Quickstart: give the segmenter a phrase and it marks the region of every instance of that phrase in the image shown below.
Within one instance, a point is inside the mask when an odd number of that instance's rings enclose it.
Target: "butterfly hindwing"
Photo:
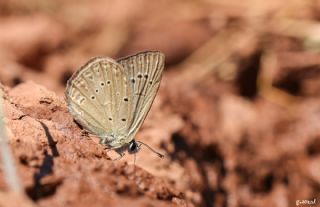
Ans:
[[[123,117],[119,117],[120,113],[125,113],[130,103],[126,98],[131,91],[131,90],[127,85],[127,78],[121,65],[110,58],[95,58],[91,60],[76,73],[72,77],[67,83],[66,98],[70,111],[74,116],[76,121],[80,123],[85,128],[92,133],[98,136],[103,137],[109,136],[111,134],[116,134],[125,129],[126,124]]]

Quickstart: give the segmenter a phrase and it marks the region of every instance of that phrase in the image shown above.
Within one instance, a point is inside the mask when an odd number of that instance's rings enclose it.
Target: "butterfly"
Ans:
[[[110,149],[114,150],[122,157],[127,150],[129,154],[137,153],[140,149],[142,143],[160,157],[164,156],[157,152],[143,142],[135,140],[135,136],[143,123],[150,109],[157,92],[159,88],[162,75],[164,69],[165,57],[163,53],[155,51],[142,52],[116,60],[108,57],[97,57],[90,60],[76,72],[72,76],[67,83],[65,97],[69,111],[73,116],[76,122],[80,124],[84,129],[100,138],[100,143]]]

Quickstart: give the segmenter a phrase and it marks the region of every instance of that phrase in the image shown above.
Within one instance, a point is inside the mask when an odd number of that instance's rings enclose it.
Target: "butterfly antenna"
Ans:
[[[164,158],[164,155],[158,152],[146,144],[140,141],[135,141],[138,142],[140,144],[141,144],[145,146],[150,150],[159,156],[160,158]]]

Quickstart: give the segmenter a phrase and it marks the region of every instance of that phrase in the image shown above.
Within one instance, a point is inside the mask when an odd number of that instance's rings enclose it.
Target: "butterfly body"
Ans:
[[[159,52],[148,51],[122,58],[117,61],[107,57],[100,57],[94,58],[89,61],[74,74],[67,82],[66,97],[68,108],[76,121],[84,128],[100,138],[100,143],[121,153],[124,149],[128,149],[129,153],[138,150],[140,145],[135,142],[134,137],[141,126],[150,108],[158,90],[164,66],[164,55]]]

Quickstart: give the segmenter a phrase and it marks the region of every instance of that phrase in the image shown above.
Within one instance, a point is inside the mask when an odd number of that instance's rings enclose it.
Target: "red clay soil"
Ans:
[[[318,32],[320,3],[316,2],[294,1],[289,4],[285,0],[257,1],[203,1],[165,0],[154,4],[146,0],[129,1],[114,1],[98,0],[93,3],[89,0],[77,1],[50,0],[46,3],[36,0],[12,0],[0,3],[0,81],[4,90],[5,122],[18,173],[26,196],[21,198],[11,192],[6,184],[2,165],[0,169],[0,206],[69,206],[73,207],[168,206],[235,207],[251,206],[267,207],[281,207],[296,206],[297,202],[316,199],[319,206],[320,178],[320,60]],[[160,89],[148,117],[136,137],[166,155],[161,159],[144,147],[138,154],[135,167],[132,155],[126,155],[122,160],[112,161],[116,154],[100,145],[97,138],[81,129],[68,111],[63,96],[67,79],[92,56],[107,56],[116,58],[144,50],[160,50],[166,54],[166,67]]]
[[[72,116],[68,113],[64,99],[41,86],[28,82],[9,90],[5,97],[6,121],[10,138],[10,143],[17,158],[18,168],[18,173],[22,180],[28,196],[33,200],[44,206],[86,206],[90,205],[101,206],[148,206],[151,201],[154,206],[170,206],[175,203],[179,206],[186,206],[185,195],[180,191],[169,180],[154,175],[139,166],[148,163],[143,161],[142,156],[150,163],[157,163],[152,166],[159,176],[161,171],[170,170],[168,159],[160,160],[155,156],[150,156],[149,152],[139,154],[136,169],[125,161],[112,161],[103,146],[96,143],[85,134],[73,120]],[[166,131],[170,135],[170,128]]]

